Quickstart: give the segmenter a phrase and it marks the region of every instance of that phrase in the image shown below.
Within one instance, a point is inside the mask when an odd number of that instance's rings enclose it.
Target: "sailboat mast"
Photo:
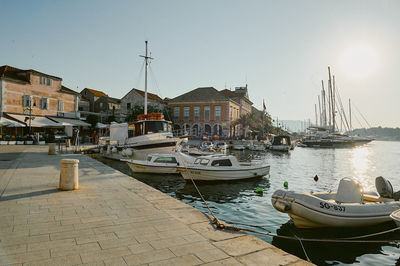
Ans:
[[[322,100],[323,116],[323,126],[326,127],[327,125],[326,107],[326,98],[325,94],[324,83],[322,79]]]
[[[318,94],[318,98],[319,112],[319,125],[322,126],[322,121],[321,106],[320,97]]]
[[[147,104],[148,100],[147,93],[147,78],[148,72],[149,60],[154,58],[148,56],[148,42],[146,39],[145,44],[145,53],[144,57],[143,55],[139,56],[145,58],[145,87],[144,104],[144,114],[147,115]]]
[[[349,98],[349,115],[350,129],[349,128],[350,132],[352,129],[352,125],[351,110],[351,101]]]
[[[318,126],[318,117],[317,110],[317,106],[315,103],[315,126]]]

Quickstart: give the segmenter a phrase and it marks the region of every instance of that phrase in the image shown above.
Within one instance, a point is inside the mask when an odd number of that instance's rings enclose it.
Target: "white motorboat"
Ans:
[[[375,225],[380,223],[387,222],[391,220],[390,214],[394,211],[400,209],[400,203],[398,200],[398,193],[394,193],[389,181],[379,176],[376,180],[376,187],[379,194],[372,192],[363,192],[360,184],[353,179],[345,178],[340,181],[337,192],[325,192],[297,193],[293,191],[279,190],[275,191],[272,197],[272,204],[277,210],[288,214],[293,221],[295,226],[301,228],[328,227],[354,227]]]
[[[192,164],[196,158],[182,153],[170,153],[168,154],[149,154],[145,161],[141,160],[121,159],[121,161],[127,162],[128,165],[134,173],[145,173],[168,174],[178,174],[177,170],[177,166],[182,166],[188,164]]]
[[[291,148],[291,141],[290,136],[284,135],[276,135],[275,137],[274,135],[269,143],[267,143],[266,148],[271,151],[289,152],[289,151]]]
[[[269,174],[270,166],[263,161],[253,162],[239,163],[235,156],[229,155],[209,155],[207,156],[201,156],[196,159],[192,165],[183,166],[179,166],[178,170],[182,175],[185,180],[192,180],[214,181],[221,180],[225,181],[232,180],[238,180],[259,177]]]

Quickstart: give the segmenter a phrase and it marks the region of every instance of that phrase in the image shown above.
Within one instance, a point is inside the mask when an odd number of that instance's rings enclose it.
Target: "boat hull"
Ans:
[[[165,164],[159,165],[151,165],[145,161],[131,160],[133,161],[127,161],[127,163],[131,170],[136,173],[144,173],[165,174],[180,174],[177,170],[177,166],[176,164],[172,165]]]
[[[218,167],[219,169],[206,169],[196,168],[186,167],[188,168],[183,167],[179,167],[178,170],[181,174],[185,180],[189,180],[214,181],[227,181],[247,179],[252,178],[264,176],[269,174],[270,166],[254,167],[246,167],[242,169],[229,170],[229,167]],[[226,168],[222,170],[221,168]]]
[[[395,210],[400,209],[400,202],[396,201],[379,202],[347,203],[338,204],[333,200],[336,193],[296,193],[291,191],[277,190],[272,197],[272,205],[278,210],[288,214],[293,221],[296,227],[301,228],[330,227],[350,227],[369,226],[391,221],[390,214]]]

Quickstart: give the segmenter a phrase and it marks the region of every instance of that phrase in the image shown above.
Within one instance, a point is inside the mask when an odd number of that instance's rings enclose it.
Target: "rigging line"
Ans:
[[[163,97],[159,88],[159,85],[155,75],[151,66],[149,65],[150,72],[150,76],[154,83],[157,91],[160,97]],[[168,110],[168,105],[165,106],[167,106],[166,110],[165,114],[166,112],[169,121],[173,121],[172,120],[170,116],[170,112]]]
[[[141,78],[143,74],[143,70],[145,65],[145,61],[144,59],[141,67],[141,68],[139,72],[139,74],[136,80],[136,88],[139,89],[139,87],[141,84],[142,79]]]
[[[356,115],[354,113],[354,116],[356,120],[359,124],[361,127],[361,128],[365,128]]]
[[[371,127],[371,126],[360,111],[359,110],[355,104],[354,103],[353,101],[353,105],[359,113],[364,120],[368,126],[370,129]]]
[[[338,113],[340,114],[343,113],[344,120],[348,131],[350,130],[349,124],[347,120],[347,117],[345,113],[341,99],[339,92],[339,88],[337,86],[336,91],[336,95],[339,101],[340,107],[340,108],[338,107],[339,111],[340,110],[342,111]],[[341,117],[343,120],[342,116],[341,114]]]

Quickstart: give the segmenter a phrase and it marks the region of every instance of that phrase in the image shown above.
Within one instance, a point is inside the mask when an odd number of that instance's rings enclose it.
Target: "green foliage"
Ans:
[[[86,118],[87,123],[91,124],[91,128],[92,127],[94,128],[98,122],[99,121],[99,117],[98,116],[93,114],[89,114]]]
[[[262,111],[255,110],[253,109],[251,113],[245,114],[239,117],[235,122],[236,125],[241,125],[242,128],[247,128],[251,130],[256,134],[252,134],[254,135],[258,135],[260,139],[263,131],[264,131],[264,134],[270,133],[273,134],[283,134],[287,132],[285,131],[280,128],[273,126],[273,122],[270,115],[268,113],[264,113],[264,115]]]

